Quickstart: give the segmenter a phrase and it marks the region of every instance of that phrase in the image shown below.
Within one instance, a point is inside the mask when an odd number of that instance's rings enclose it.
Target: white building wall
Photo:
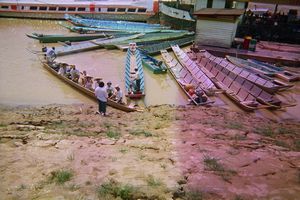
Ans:
[[[194,9],[195,11],[199,10],[203,8],[206,8],[207,6],[207,0],[196,0]]]
[[[213,3],[212,8],[225,8],[225,6],[226,0],[213,0]]]

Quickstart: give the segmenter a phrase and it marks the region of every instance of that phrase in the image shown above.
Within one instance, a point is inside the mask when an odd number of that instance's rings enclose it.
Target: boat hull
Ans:
[[[83,41],[90,40],[107,37],[107,35],[103,34],[98,34],[90,35],[92,34],[85,35],[63,36],[65,35],[46,35],[38,34],[32,33],[34,34],[25,34],[30,38],[35,39],[40,41],[42,43],[48,43],[65,42],[67,41],[72,42],[78,42]]]
[[[59,75],[50,65],[45,62],[43,62],[43,67],[54,75],[68,84],[76,89],[82,93],[86,95],[92,99],[98,102],[98,101],[93,91],[89,90],[78,84],[74,82],[66,77]],[[111,100],[108,100],[107,104],[112,107],[126,112],[131,112],[136,111],[136,109],[128,107],[128,106],[121,104],[118,103]]]

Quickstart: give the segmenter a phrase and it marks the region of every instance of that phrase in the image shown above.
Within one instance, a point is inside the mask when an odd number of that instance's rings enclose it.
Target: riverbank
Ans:
[[[109,118],[95,115],[96,105],[80,104],[74,105],[50,105],[41,107],[26,106],[10,107],[0,106],[0,169],[1,173],[0,196],[4,199],[117,199],[176,199],[297,199],[299,193],[300,175],[300,121],[284,120],[278,122],[258,117],[253,113],[236,112],[216,107],[178,107],[166,105],[150,107],[143,112],[127,113],[111,109]]]

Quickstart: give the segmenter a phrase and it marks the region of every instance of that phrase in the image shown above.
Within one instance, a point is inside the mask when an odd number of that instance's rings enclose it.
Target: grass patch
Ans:
[[[57,183],[58,184],[63,184],[68,181],[73,177],[73,174],[71,170],[56,170],[58,171],[53,171],[51,172],[50,181],[53,182]]]
[[[8,127],[6,126],[8,125],[0,123],[0,128],[4,127]]]
[[[272,127],[271,126],[268,126],[264,127],[256,127],[255,131],[254,132],[261,135],[270,137],[274,137],[276,134]]]
[[[71,162],[74,160],[74,153],[72,153],[67,156],[67,160]]]
[[[137,129],[133,129],[135,130],[131,130],[130,129],[129,134],[136,136],[144,135],[145,137],[149,137],[153,136],[151,132],[143,130]]]
[[[289,145],[285,142],[280,140],[276,140],[275,143],[275,145],[287,148],[289,148]]]
[[[17,191],[21,191],[25,189],[26,189],[26,185],[22,184],[17,187]]]
[[[279,127],[276,131],[277,134],[281,134],[296,135],[297,133],[297,131],[296,130],[284,127]]]
[[[118,151],[124,154],[128,152],[128,149],[126,148],[122,148]]]
[[[204,197],[203,192],[199,191],[187,191],[185,194],[184,200],[202,200]]]
[[[224,169],[223,165],[219,163],[217,159],[213,158],[210,158],[209,156],[204,156],[204,160],[203,160],[205,165],[207,168],[208,169],[214,171],[224,171]]]
[[[243,200],[243,198],[239,195],[238,195],[233,199],[236,200]]]
[[[225,126],[227,128],[232,129],[241,130],[245,127],[244,126],[241,122],[234,121],[230,121],[226,123]]]
[[[296,151],[300,151],[300,140],[298,139],[294,141],[294,148]]]
[[[104,122],[103,121],[102,126],[108,129],[109,129],[114,125],[109,122]]]
[[[75,191],[81,188],[79,187],[81,186],[74,184],[72,184],[68,187],[70,191]]]
[[[123,200],[129,200],[134,199],[134,195],[136,194],[137,189],[130,185],[126,184],[124,185],[119,183],[112,180],[108,181],[110,182],[104,183],[97,189],[97,193],[99,198],[110,198],[108,197],[115,198],[120,198]]]
[[[119,139],[121,136],[120,132],[119,132],[115,130],[109,129],[109,131],[108,129],[106,133],[107,137],[117,139]]]
[[[148,176],[146,180],[146,181],[148,185],[148,186],[153,187],[157,187],[162,185],[162,183],[159,179],[155,179],[153,175],[148,175]]]
[[[237,134],[235,135],[230,139],[238,141],[245,140],[248,138],[244,135],[241,135]]]

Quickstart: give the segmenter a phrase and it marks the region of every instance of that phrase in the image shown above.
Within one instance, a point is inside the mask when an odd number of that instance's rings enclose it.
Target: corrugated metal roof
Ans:
[[[241,2],[248,2],[252,1],[250,2],[265,3],[276,4],[291,5],[300,5],[300,1],[298,0],[238,0]]]
[[[246,9],[225,9],[209,8],[203,8],[193,13],[193,15],[211,16],[217,16],[215,15],[224,16],[239,16],[243,14],[245,10]]]

